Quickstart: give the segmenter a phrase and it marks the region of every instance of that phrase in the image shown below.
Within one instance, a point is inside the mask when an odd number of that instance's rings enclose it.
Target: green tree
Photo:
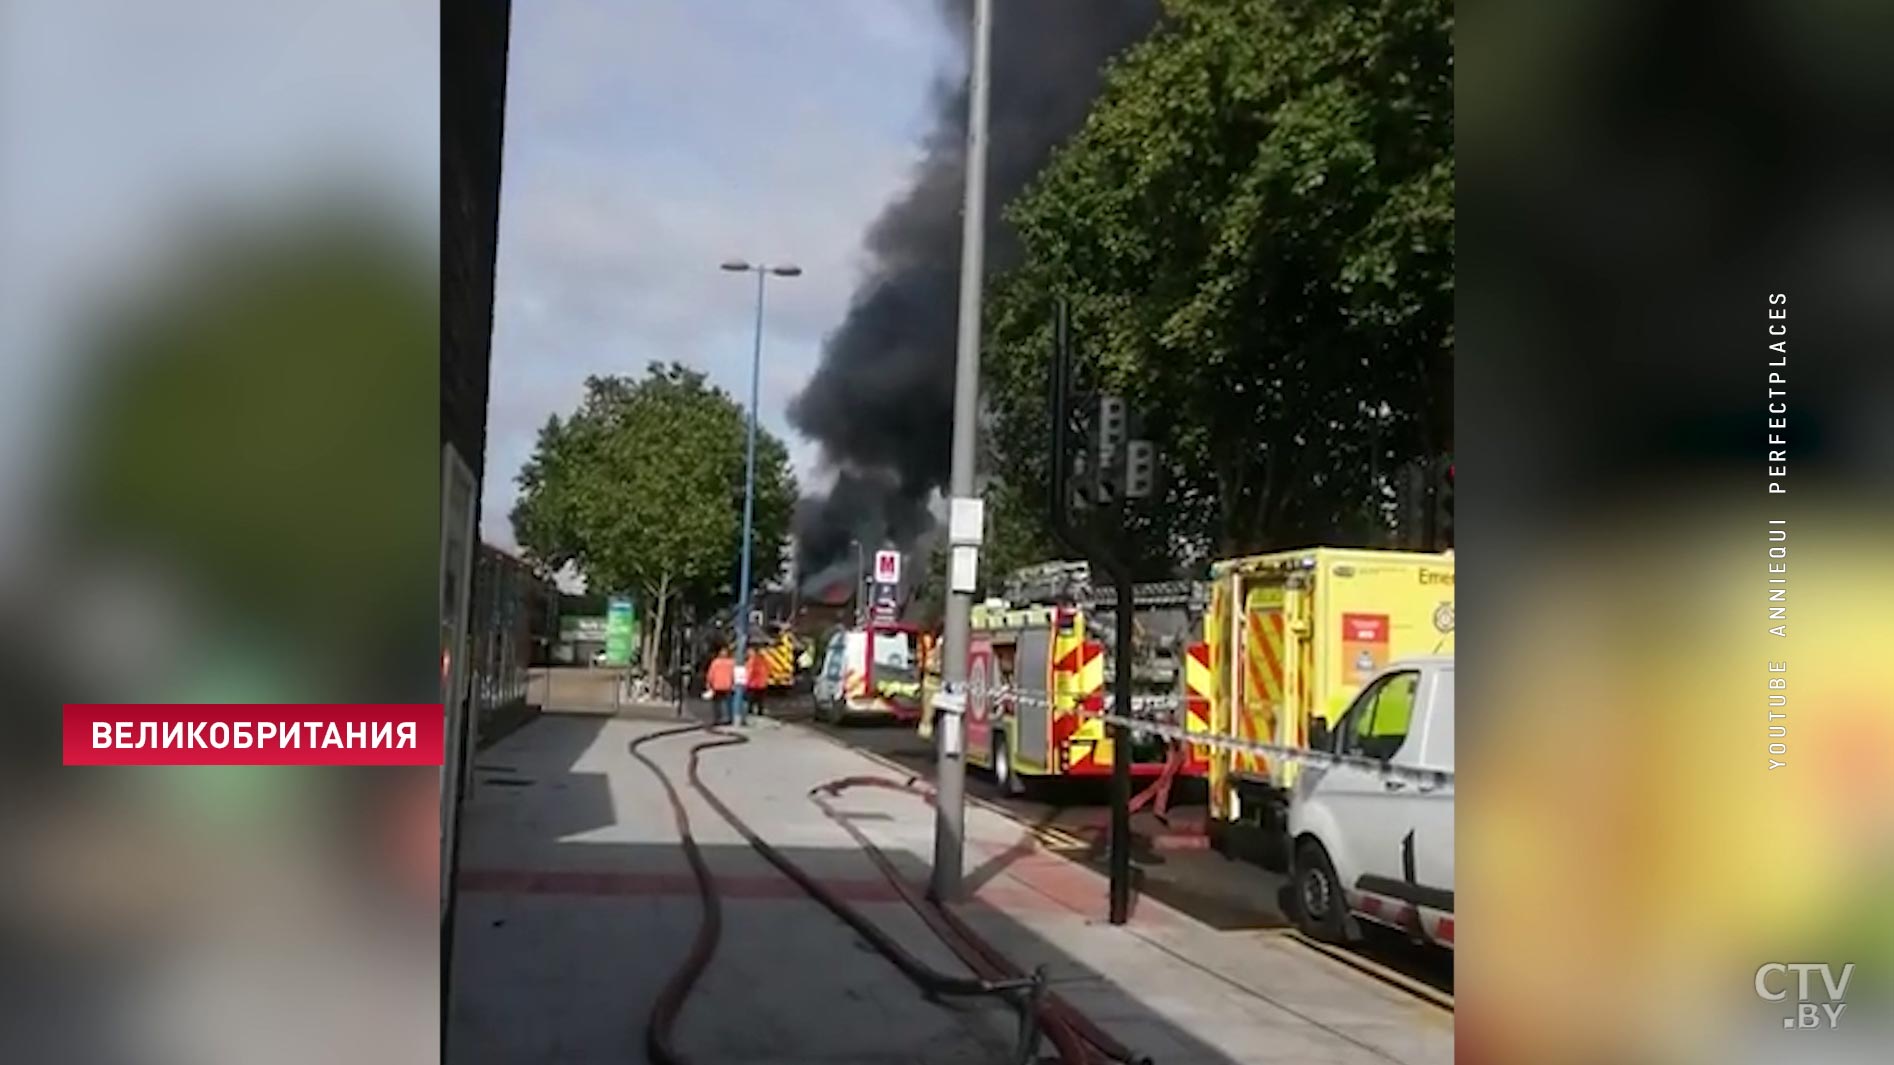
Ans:
[[[999,595],[1007,576],[1020,568],[1064,557],[1069,554],[1052,536],[1049,528],[1048,507],[1043,494],[1025,495],[1018,481],[997,481],[988,485],[984,494],[988,522],[980,569],[982,594]]]
[[[1384,522],[1383,476],[1407,459],[1451,448],[1453,307],[1452,6],[1445,0],[1168,0],[1160,29],[1117,62],[1085,126],[1006,213],[1022,240],[1024,261],[995,285],[985,359],[999,462],[994,472],[1024,499],[1043,498],[1046,470],[1045,379],[1053,298],[1070,298],[1076,360],[1085,381],[1123,393],[1144,416],[1168,466],[1164,496],[1132,511],[1138,551],[1147,558],[1227,554],[1337,538],[1370,542]]]
[[[667,615],[678,603],[691,603],[702,616],[736,590],[744,489],[746,414],[728,394],[708,384],[704,374],[677,364],[652,364],[643,378],[591,377],[579,409],[563,421],[555,415],[541,431],[534,453],[518,475],[521,494],[511,516],[516,538],[531,561],[550,572],[571,563],[596,594],[634,594],[642,603],[645,672],[655,673]],[[769,433],[758,430],[752,578],[759,584],[783,566],[796,486],[784,445]]]
[[[355,197],[339,192],[280,203],[268,216],[190,230],[160,271],[95,317],[76,360],[72,405],[62,413],[61,468],[46,511],[57,544],[78,559],[130,557],[155,568],[188,602],[195,621],[166,633],[182,642],[163,664],[177,677],[147,677],[150,695],[187,700],[238,693],[255,701],[358,701],[421,696],[439,682],[411,665],[436,647],[435,577],[439,548],[440,451],[433,420],[416,416],[437,404],[439,321],[434,252],[402,237],[401,225]]]

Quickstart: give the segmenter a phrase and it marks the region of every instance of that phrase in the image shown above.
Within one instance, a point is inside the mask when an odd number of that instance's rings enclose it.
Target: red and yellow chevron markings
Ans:
[[[1058,693],[1054,710],[1053,732],[1056,750],[1064,751],[1065,769],[1080,771],[1110,764],[1110,747],[1103,722],[1091,715],[1101,712],[1103,705],[1104,671],[1103,647],[1099,642],[1085,640],[1080,630],[1062,628],[1055,635],[1053,672],[1054,688]]]
[[[1191,732],[1208,734],[1212,732],[1211,717],[1215,686],[1211,647],[1208,643],[1194,643],[1187,648],[1185,663],[1185,728]],[[1182,771],[1188,774],[1201,774],[1208,771],[1208,748],[1192,745]]]
[[[1280,742],[1275,735],[1278,715],[1287,701],[1284,662],[1285,627],[1283,613],[1280,608],[1252,609],[1245,612],[1245,683],[1237,721],[1237,738],[1262,743]],[[1232,758],[1236,765],[1251,772],[1264,773],[1268,768],[1266,759],[1259,755],[1238,753]]]

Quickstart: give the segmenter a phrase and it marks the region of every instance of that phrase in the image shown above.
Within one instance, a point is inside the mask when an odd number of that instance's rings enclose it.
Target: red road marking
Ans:
[[[503,869],[469,869],[456,878],[460,889],[469,893],[608,898],[695,898],[699,887],[690,873],[645,873]],[[1102,880],[1062,860],[1052,859],[1042,866],[1031,858],[1013,862],[1000,878],[981,887],[976,896],[1001,912],[1101,912],[1105,899]],[[719,894],[727,900],[787,900],[808,898],[801,887],[781,875],[766,873],[737,876],[719,873],[714,879]],[[819,882],[842,899],[854,903],[903,903],[901,895],[882,878],[824,878]]]
[[[456,881],[461,889],[472,893],[488,893],[606,897],[694,897],[698,890],[696,879],[690,873],[643,873],[521,870],[513,869],[474,869],[461,872]],[[789,899],[806,897],[801,887],[781,876],[772,873],[736,876],[722,873],[715,876],[716,888],[725,899]],[[901,896],[883,879],[828,878],[821,881],[826,888],[845,900],[856,902],[901,902]]]

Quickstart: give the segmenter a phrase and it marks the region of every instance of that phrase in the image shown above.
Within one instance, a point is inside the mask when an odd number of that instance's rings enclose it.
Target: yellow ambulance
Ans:
[[[1412,657],[1452,655],[1454,626],[1454,560],[1452,555],[1364,549],[1317,547],[1214,563],[1205,632],[1212,674],[1210,732],[1233,739],[1289,747],[1307,747],[1312,723],[1318,718],[1332,725],[1365,683],[1392,662]],[[1260,828],[1267,852],[1280,841],[1288,791],[1298,770],[1295,761],[1215,748],[1209,752],[1210,832],[1222,844],[1238,826]],[[1273,865],[1282,855],[1265,852],[1264,859]]]

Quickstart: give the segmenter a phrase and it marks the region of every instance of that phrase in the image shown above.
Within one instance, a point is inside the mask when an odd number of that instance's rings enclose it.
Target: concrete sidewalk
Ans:
[[[656,994],[684,959],[701,917],[694,883],[659,782],[627,752],[632,739],[676,722],[548,715],[483,753],[465,815],[449,1058],[450,1062],[642,1062],[644,1030]],[[1453,1054],[1452,1015],[1271,934],[1219,932],[1144,899],[1129,926],[1115,929],[1104,921],[1105,883],[1095,872],[1040,850],[1022,826],[984,808],[969,808],[966,869],[973,897],[957,909],[967,921],[1021,966],[1046,965],[1058,992],[1134,1050],[1164,1065],[1248,1063],[1446,1063]],[[687,752],[702,737],[678,737],[645,748],[678,786],[724,899],[723,939],[675,1028],[678,1046],[692,1060],[721,1063],[969,1063],[1008,1061],[1015,1015],[999,1002],[929,1002],[900,972],[752,850],[685,782]],[[890,775],[867,758],[800,727],[764,722],[746,731],[750,744],[703,753],[704,780],[751,828],[939,970],[959,974],[964,969],[891,889],[856,843],[806,796],[816,784],[851,775]],[[830,802],[919,883],[932,860],[932,810],[911,795],[858,789]]]

